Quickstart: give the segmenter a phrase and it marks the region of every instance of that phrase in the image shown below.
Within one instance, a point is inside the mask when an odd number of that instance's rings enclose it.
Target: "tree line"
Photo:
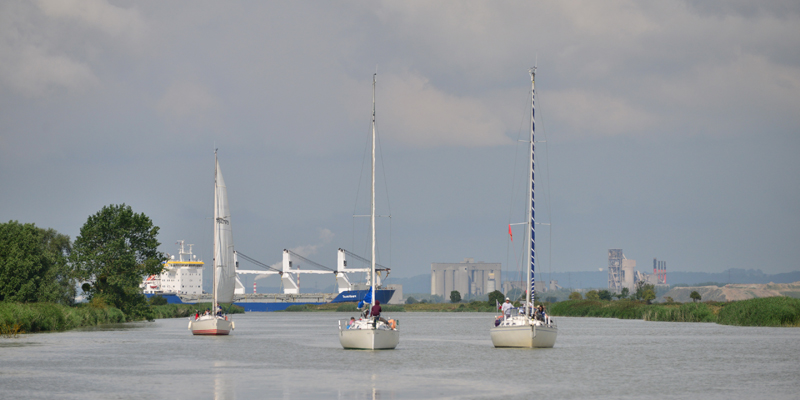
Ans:
[[[106,206],[88,218],[74,242],[66,235],[28,223],[13,221],[0,224],[0,302],[32,303],[45,302],[74,306],[78,284],[82,290],[91,306],[102,308],[108,306],[116,307],[133,318],[153,319],[145,298],[138,286],[145,275],[160,274],[168,255],[157,250],[160,244],[157,239],[159,229],[144,213],[134,213],[130,206],[123,204]]]

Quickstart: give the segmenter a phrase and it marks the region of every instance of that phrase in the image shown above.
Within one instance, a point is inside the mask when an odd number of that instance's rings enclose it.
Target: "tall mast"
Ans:
[[[371,282],[371,305],[375,305],[375,286],[377,282],[376,275],[376,245],[375,222],[375,152],[376,148],[375,143],[375,113],[375,96],[376,74],[373,74],[373,102],[372,125],[372,173],[371,196]]]
[[[529,211],[530,236],[529,244],[529,250],[530,258],[527,278],[529,283],[528,298],[526,302],[526,315],[531,315],[530,310],[535,299],[535,279],[534,275],[535,265],[535,191],[534,193],[535,182],[535,90],[534,84],[535,78],[536,66],[529,70],[531,77],[531,120],[530,143],[530,161],[531,165],[529,178],[530,186],[529,200],[530,206]]]
[[[215,148],[215,160],[214,183],[214,243],[213,247],[214,255],[212,262],[213,267],[212,272],[213,298],[212,311],[212,315],[216,315],[217,299],[217,287],[216,282],[217,266],[219,255],[217,248],[219,244],[219,223],[218,219],[219,217],[218,212],[219,206],[217,178],[218,168],[217,150]]]

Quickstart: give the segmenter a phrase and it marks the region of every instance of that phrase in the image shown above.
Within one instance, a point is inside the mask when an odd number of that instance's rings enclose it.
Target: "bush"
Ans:
[[[408,297],[405,302],[405,304],[413,304],[417,303],[417,300],[413,297]]]
[[[344,303],[337,307],[336,311],[339,312],[355,312],[359,311],[356,304],[352,303]]]
[[[309,311],[309,306],[306,304],[296,304],[294,305],[288,306],[285,310],[285,311],[292,312],[300,312]]]
[[[169,304],[166,298],[160,295],[155,295],[151,297],[150,297],[148,301],[150,305],[156,306]]]

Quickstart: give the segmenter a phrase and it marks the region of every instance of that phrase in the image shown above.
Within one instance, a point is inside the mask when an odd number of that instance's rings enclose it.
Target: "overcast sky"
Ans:
[[[14,0],[0,2],[0,221],[32,222],[75,238],[88,217],[106,205],[124,203],[149,216],[160,228],[161,250],[176,254],[175,241],[185,239],[206,262],[211,260],[214,147],[228,186],[235,248],[269,265],[280,261],[283,248],[295,249],[314,261],[334,267],[337,247],[368,256],[361,214],[369,213],[364,154],[370,130],[372,75],[377,69],[377,116],[383,166],[379,170],[378,214],[393,216],[379,219],[380,260],[400,278],[430,272],[431,262],[458,262],[468,257],[514,269],[517,257],[509,250],[508,223],[520,222],[522,207],[512,207],[514,198],[524,199],[517,138],[527,135],[529,68],[537,64],[537,139],[548,142],[537,146],[537,220],[553,224],[537,228],[540,267],[560,272],[605,269],[608,248],[620,248],[646,272],[655,256],[673,271],[721,272],[729,268],[757,268],[770,273],[800,270],[800,3],[796,1],[562,1],[554,2],[486,1],[190,2],[74,0],[32,1]],[[516,227],[513,244],[521,244],[522,228]]]

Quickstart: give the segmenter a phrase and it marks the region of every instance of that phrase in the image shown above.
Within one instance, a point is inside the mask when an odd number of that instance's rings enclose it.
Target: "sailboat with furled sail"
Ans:
[[[398,345],[400,333],[394,320],[387,320],[374,315],[367,319],[361,319],[353,322],[345,321],[339,321],[339,334],[340,344],[346,349],[383,350],[393,349]],[[371,231],[370,290],[363,302],[368,303],[371,311],[376,304],[375,287],[377,283],[376,270],[375,197],[375,166],[376,154],[375,139],[376,135],[375,120],[375,89],[376,75],[373,75],[372,143],[372,173],[371,196],[371,213],[370,217]]]
[[[190,320],[189,327],[193,335],[229,335],[234,328],[234,322],[228,316],[223,314],[219,303],[233,303],[236,278],[235,265],[235,258],[226,185],[220,170],[218,159],[215,150],[215,173],[214,224],[213,297],[212,309],[195,320]]]
[[[535,76],[535,67],[530,70],[531,82],[531,115],[529,173],[529,183],[527,217],[524,225],[529,225],[527,230],[529,237],[526,245],[528,257],[527,274],[527,286],[524,313],[516,315],[503,315],[498,325],[490,330],[491,339],[494,347],[533,348],[553,348],[557,335],[557,325],[542,313],[537,313],[533,308],[535,296],[535,220],[535,192],[534,188],[535,178]]]

